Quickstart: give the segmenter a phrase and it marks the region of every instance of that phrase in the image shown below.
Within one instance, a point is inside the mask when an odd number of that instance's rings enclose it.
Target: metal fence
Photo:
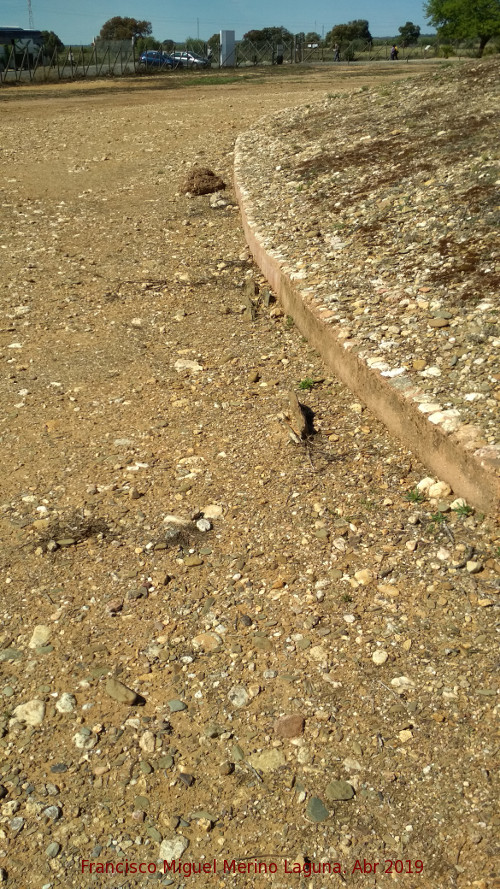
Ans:
[[[50,56],[41,47],[34,52],[26,47],[22,52],[18,52],[8,46],[4,55],[3,71],[0,67],[0,82],[5,83],[32,81],[51,81],[131,74],[137,71],[138,61],[134,49],[128,41],[128,46],[118,45],[67,47],[62,51],[55,49]]]
[[[154,68],[140,63],[140,54],[130,41],[119,41],[112,43],[97,42],[93,46],[65,47],[63,51],[55,49],[49,56],[43,49],[17,51],[12,47],[6,46],[0,60],[0,83],[43,82],[131,75],[141,73],[167,73],[168,69]],[[282,65],[321,65],[326,63],[341,64],[386,61],[391,60],[391,44],[377,41],[370,43],[355,41],[340,46],[340,56],[336,61],[333,47],[308,45],[294,37],[288,37],[276,42],[254,43],[245,39],[236,45],[235,67]],[[468,44],[439,44],[399,47],[399,61],[404,61],[456,57],[461,58],[477,56],[477,48],[472,41]],[[217,52],[213,53],[211,68],[224,67],[224,60],[219,60]]]

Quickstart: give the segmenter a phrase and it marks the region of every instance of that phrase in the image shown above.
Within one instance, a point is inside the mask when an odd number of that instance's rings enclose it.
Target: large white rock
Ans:
[[[203,508],[203,514],[206,519],[211,520],[216,519],[222,516],[223,512],[222,506],[215,504],[210,504]]]
[[[19,721],[31,726],[36,726],[42,723],[45,715],[45,705],[42,701],[34,699],[24,704],[18,705],[13,712],[13,721]]]
[[[451,488],[446,482],[440,481],[430,486],[428,490],[428,495],[430,499],[440,499],[449,496],[451,493]]]
[[[174,835],[173,837],[164,839],[160,845],[159,854],[159,861],[170,861],[180,859],[182,855],[189,845],[189,840],[181,835]]]
[[[187,359],[178,359],[174,364],[175,370],[179,372],[185,371],[189,371],[193,373],[197,373],[202,372],[203,368],[198,362]]]
[[[152,754],[155,750],[155,736],[153,732],[147,729],[142,735],[139,741],[139,745],[142,751],[147,754]]]
[[[277,769],[286,764],[285,756],[282,750],[274,749],[252,754],[249,758],[250,764],[256,769],[266,773]]]
[[[436,479],[432,477],[424,477],[417,485],[417,490],[424,495],[428,495],[429,488],[436,483]]]
[[[47,643],[50,637],[51,633],[51,628],[47,626],[43,625],[36,625],[33,631],[32,637],[29,643],[29,648],[34,649]]]

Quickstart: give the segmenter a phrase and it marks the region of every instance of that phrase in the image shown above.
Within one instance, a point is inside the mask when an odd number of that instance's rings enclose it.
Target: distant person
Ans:
[[[398,49],[396,45],[392,45],[391,52],[390,54],[391,60],[398,60],[399,53]]]
[[[336,43],[334,46],[334,62],[340,62],[340,49],[338,44]]]

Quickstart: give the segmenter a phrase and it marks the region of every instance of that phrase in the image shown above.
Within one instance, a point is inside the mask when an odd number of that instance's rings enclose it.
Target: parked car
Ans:
[[[206,57],[201,56],[192,52],[187,51],[183,52],[176,52],[172,53],[172,58],[176,67],[199,68],[207,68],[211,66],[211,60]]]
[[[139,61],[141,65],[148,67],[173,68],[177,64],[171,56],[158,50],[147,50],[141,54]]]

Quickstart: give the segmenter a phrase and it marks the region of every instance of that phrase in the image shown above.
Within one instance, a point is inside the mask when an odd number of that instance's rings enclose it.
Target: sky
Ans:
[[[251,0],[184,0],[180,3],[173,0],[31,0],[34,27],[39,30],[53,30],[66,45],[90,44],[106,20],[115,16],[127,16],[152,22],[154,37],[159,40],[171,39],[180,43],[188,37],[198,37],[205,40],[221,30],[234,30],[238,40],[249,30],[272,26],[283,26],[293,33],[316,31],[323,37],[333,26],[355,19],[367,19],[372,36],[396,36],[399,27],[409,21],[420,26],[424,34],[434,30],[426,24],[422,0],[338,0],[334,5],[328,0]],[[0,26],[29,27],[28,0],[0,0]]]

